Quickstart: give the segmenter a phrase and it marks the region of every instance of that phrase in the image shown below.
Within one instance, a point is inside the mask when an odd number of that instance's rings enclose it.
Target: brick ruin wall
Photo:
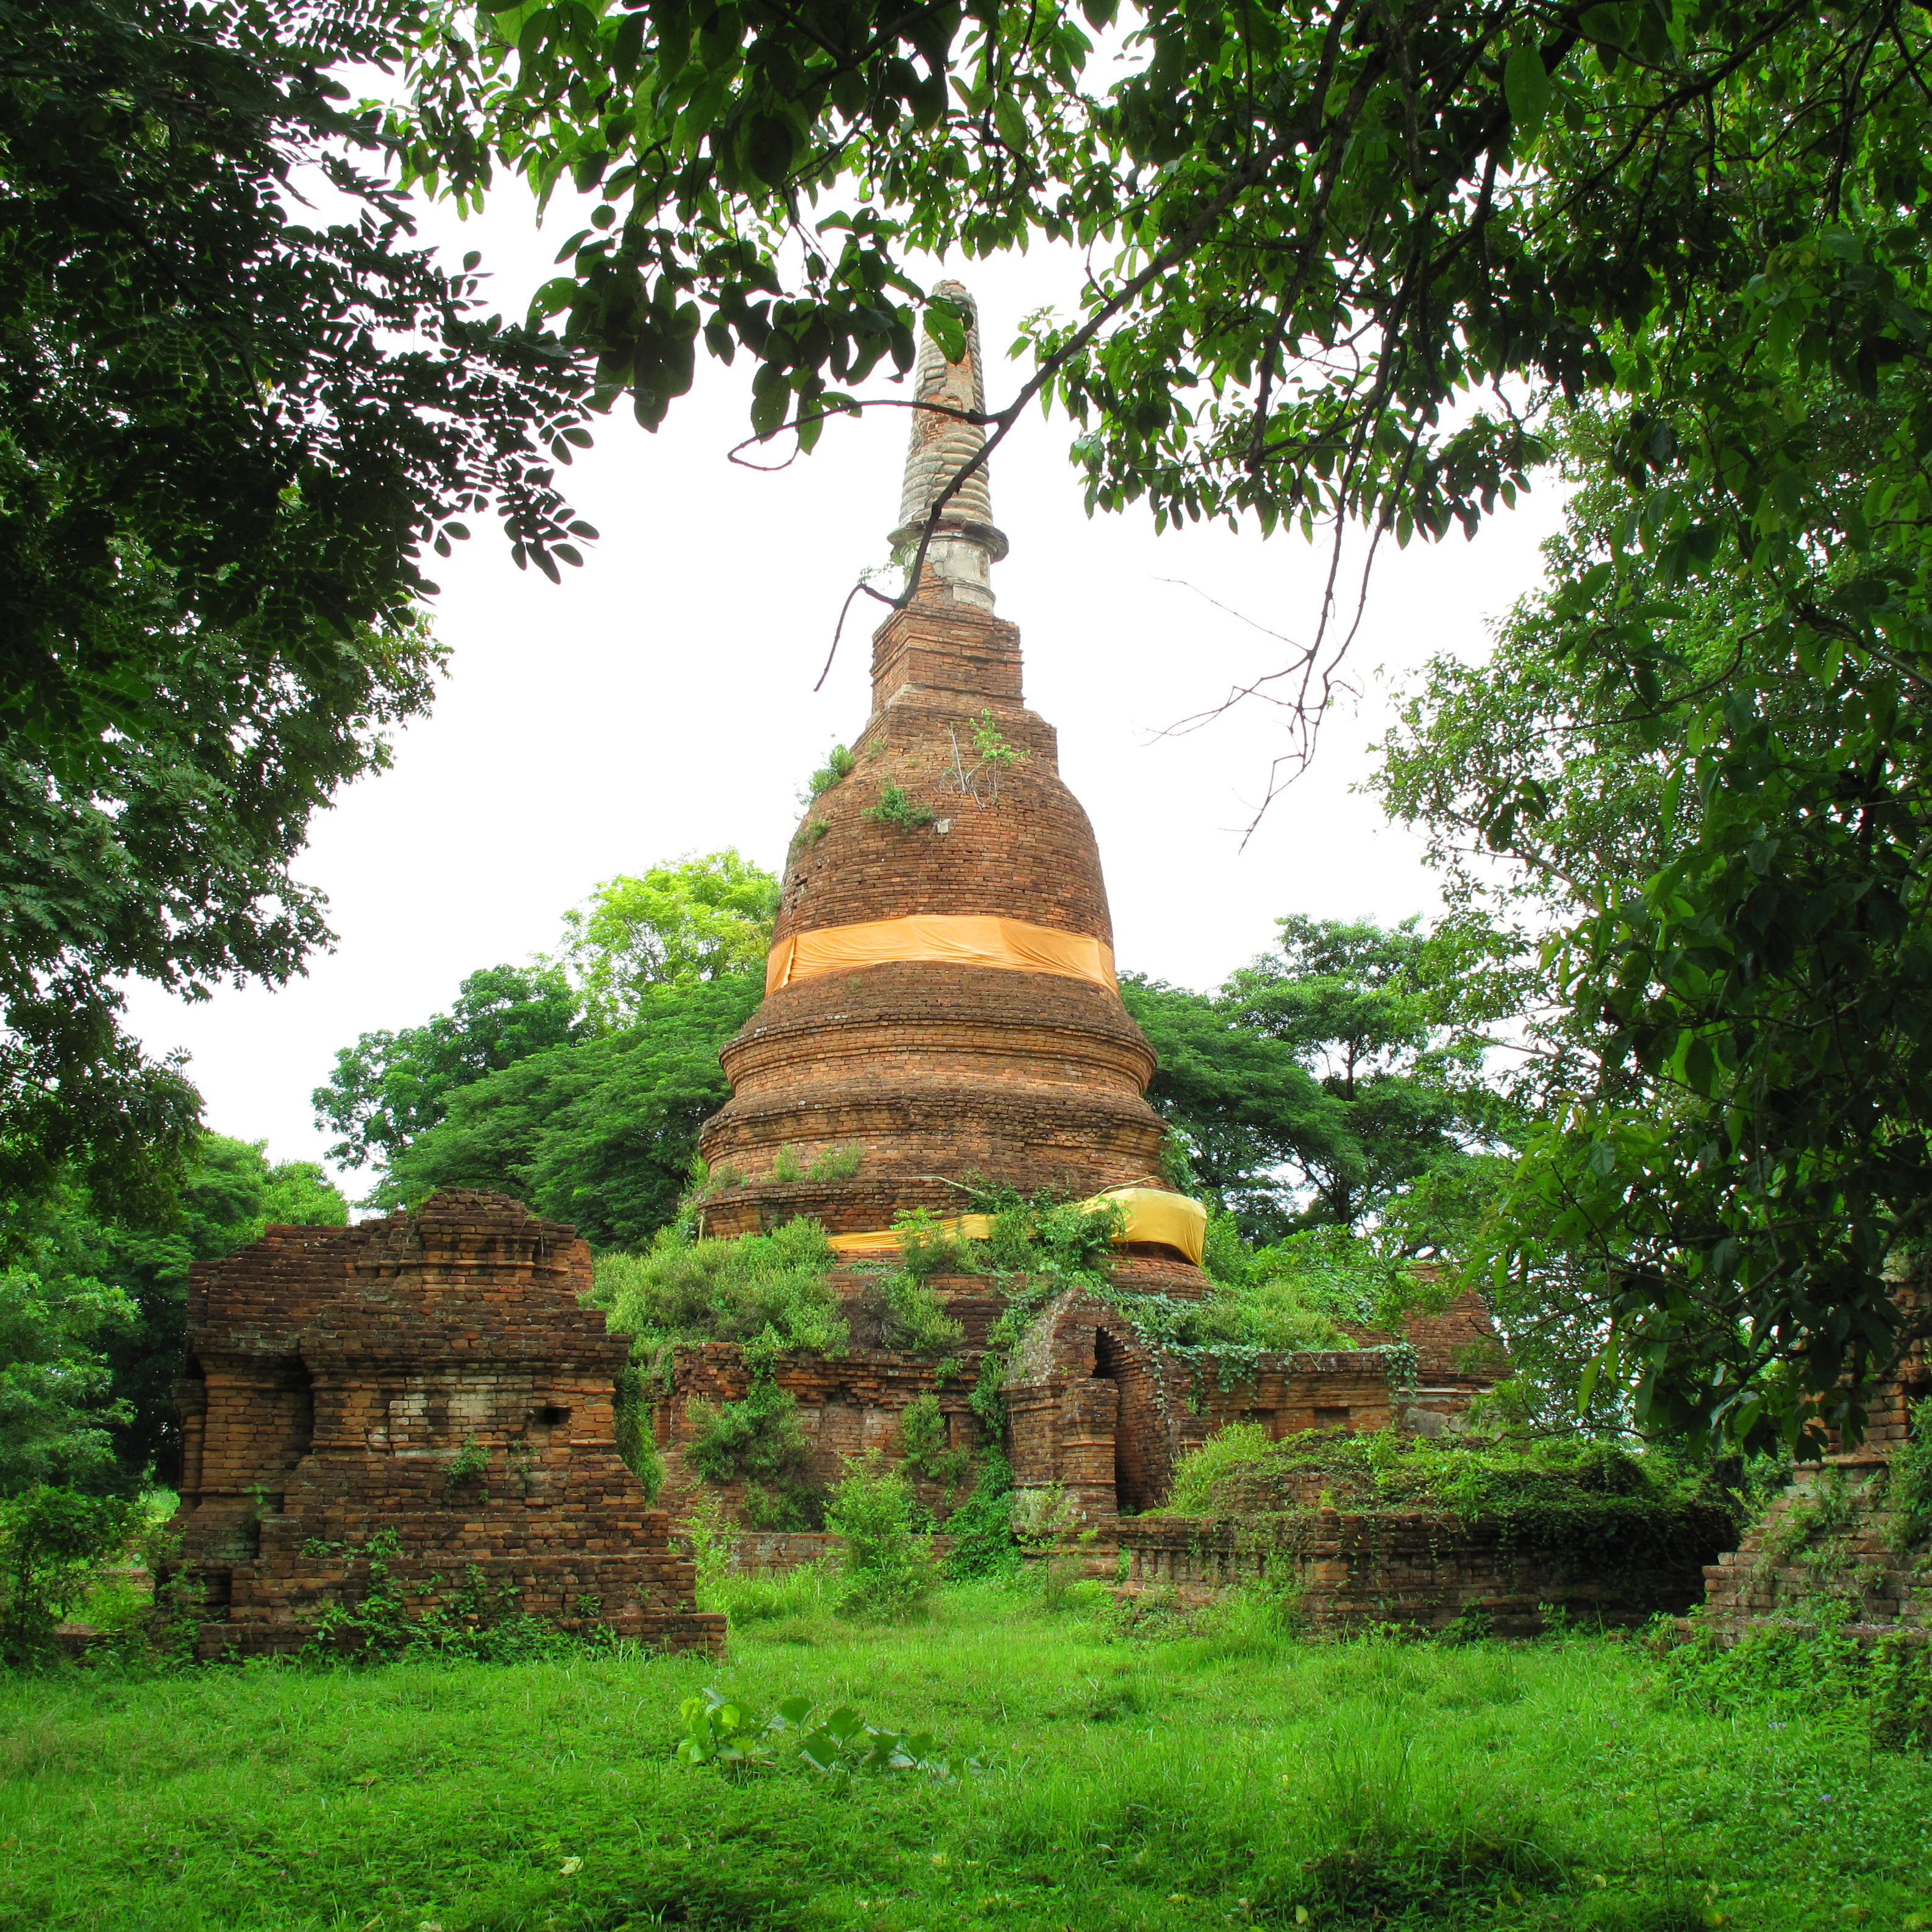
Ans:
[[[1462,1622],[1498,1636],[1534,1636],[1547,1627],[1552,1608],[1575,1618],[1624,1627],[1642,1624],[1658,1612],[1682,1612],[1697,1600],[1705,1574],[1696,1563],[1588,1573],[1545,1555],[1510,1550],[1494,1529],[1444,1514],[1388,1511],[1344,1513],[1328,1508],[1297,1520],[1293,1540],[1277,1549],[1265,1520],[1234,1521],[1172,1516],[1125,1521],[1118,1525],[1119,1546],[1128,1560],[1124,1592],[1142,1600],[1198,1606],[1222,1592],[1267,1576],[1270,1587],[1289,1586],[1300,1593],[1299,1615],[1310,1629],[1342,1635],[1387,1622],[1430,1632]]]
[[[570,1228],[541,1221],[502,1196],[449,1190],[417,1211],[346,1228],[274,1228],[249,1249],[194,1270],[189,1292],[190,1364],[179,1391],[184,1422],[182,1568],[206,1605],[197,1644],[203,1657],[291,1652],[310,1640],[324,1611],[358,1602],[368,1586],[365,1550],[377,1532],[392,1532],[398,1549],[390,1572],[415,1602],[448,1610],[476,1580],[490,1597],[513,1590],[517,1609],[572,1630],[598,1627],[668,1648],[722,1649],[723,1618],[694,1612],[692,1564],[672,1547],[670,1523],[616,1453],[615,1390],[629,1347],[578,1300],[590,1283],[590,1253]]]
[[[1802,1468],[1733,1551],[1719,1556],[1705,1570],[1705,1600],[1694,1627],[1726,1646],[1754,1630],[1780,1626],[1814,1628],[1827,1620],[1861,1641],[1906,1632],[1917,1642],[1932,1624],[1932,1580],[1922,1568],[1924,1554],[1902,1550],[1888,1500],[1894,1459],[1912,1437],[1912,1406],[1932,1393],[1924,1342],[1912,1346],[1895,1371],[1874,1394],[1864,1438],[1857,1449],[1828,1454],[1817,1466]]]
[[[1109,1540],[1121,1520],[1165,1502],[1177,1460],[1228,1422],[1259,1423],[1274,1438],[1310,1429],[1438,1433],[1502,1372],[1500,1354],[1481,1304],[1473,1296],[1412,1326],[1414,1379],[1401,1379],[1402,1358],[1378,1346],[1259,1357],[1250,1372],[1226,1378],[1149,1346],[1115,1308],[1073,1293],[1044,1309],[1013,1355],[1005,1388],[1005,1442],[994,1445],[970,1403],[991,1327],[1004,1306],[981,1277],[960,1276],[933,1279],[966,1334],[943,1383],[931,1358],[861,1350],[838,1357],[784,1356],[772,1367],[770,1381],[792,1400],[811,1454],[804,1480],[826,1492],[842,1478],[846,1458],[876,1450],[892,1466],[904,1463],[904,1412],[928,1392],[937,1397],[949,1451],[1004,1447],[1017,1490],[1064,1488],[1088,1525]],[[716,1343],[672,1351],[670,1386],[653,1406],[654,1433],[666,1469],[660,1499],[676,1517],[708,1490],[744,1525],[740,1556],[753,1567],[783,1567],[791,1539],[748,1516],[746,1481],[707,1482],[688,1460],[706,1409],[745,1399],[755,1381],[735,1344]],[[1168,1286],[1172,1262],[1127,1255],[1114,1264],[1118,1282],[1145,1289]],[[964,1499],[964,1490],[911,1472],[917,1498],[940,1517]],[[853,1290],[862,1278],[842,1270],[842,1285]]]

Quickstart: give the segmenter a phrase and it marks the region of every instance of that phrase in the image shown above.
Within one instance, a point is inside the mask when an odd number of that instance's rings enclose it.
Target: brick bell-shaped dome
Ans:
[[[1018,631],[993,614],[989,567],[1006,549],[992,514],[983,464],[940,512],[912,596],[874,635],[872,715],[851,748],[851,769],[809,805],[788,854],[765,1002],[722,1054],[734,1096],[705,1126],[700,1145],[714,1173],[704,1222],[711,1234],[752,1233],[800,1213],[819,1216],[835,1236],[886,1229],[902,1209],[961,1212],[968,1178],[1082,1196],[1125,1186],[1159,1190],[1163,1125],[1142,1096],[1156,1058],[1117,992],[1106,892],[1090,824],[1058,776],[1055,731],[1024,704]],[[893,538],[903,559],[914,552],[934,499],[981,446],[984,430],[964,418],[983,410],[977,328],[969,326],[964,360],[950,363],[929,336],[923,345],[902,527]],[[1147,1260],[1184,1258],[1131,1231],[1132,1250]]]

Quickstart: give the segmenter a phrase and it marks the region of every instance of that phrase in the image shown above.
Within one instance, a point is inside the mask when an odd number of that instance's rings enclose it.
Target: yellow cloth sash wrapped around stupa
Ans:
[[[922,914],[808,931],[779,940],[769,954],[766,987],[768,994],[786,986],[830,973],[899,962],[950,963],[1076,976],[1118,989],[1112,948],[1092,935],[1072,933],[995,916]]]
[[[1203,1261],[1208,1216],[1204,1205],[1192,1198],[1157,1190],[1130,1186],[1108,1190],[1079,1204],[1089,1209],[1116,1204],[1125,1208],[1125,1222],[1114,1240],[1119,1243],[1158,1243],[1176,1248],[1197,1267]],[[885,1252],[898,1248],[901,1238],[892,1230],[831,1234],[829,1244],[837,1253],[853,1255]],[[962,1239],[986,1239],[992,1234],[992,1217],[984,1214],[967,1214],[941,1219],[938,1224],[942,1232]]]

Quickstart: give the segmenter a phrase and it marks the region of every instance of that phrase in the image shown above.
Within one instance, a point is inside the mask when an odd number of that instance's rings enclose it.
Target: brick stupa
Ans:
[[[1156,1057],[1116,989],[1107,896],[1092,826],[1058,774],[1055,730],[1024,704],[1018,630],[994,614],[989,568],[1007,550],[992,514],[983,461],[932,518],[934,502],[982,446],[984,400],[977,324],[969,321],[963,359],[952,363],[930,335],[924,340],[897,550],[908,556],[933,522],[912,596],[874,635],[872,713],[852,748],[852,770],[809,805],[787,859],[765,1002],[722,1055],[734,1096],[704,1129],[700,1148],[714,1177],[704,1211],[707,1234],[754,1233],[799,1214],[817,1216],[836,1238],[888,1229],[901,1210],[960,1213],[973,1180],[1082,1198],[1122,1187],[1175,1197],[1160,1177],[1163,1124],[1143,1096]],[[1151,1286],[1190,1294],[1207,1285],[1184,1250],[1130,1222],[1124,1259]],[[939,291],[970,310],[964,289],[947,283]]]

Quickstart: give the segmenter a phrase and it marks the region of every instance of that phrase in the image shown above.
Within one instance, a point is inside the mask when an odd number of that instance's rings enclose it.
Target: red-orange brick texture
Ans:
[[[447,1190],[416,1211],[347,1228],[272,1228],[252,1247],[195,1270],[190,1282],[190,1370],[180,1389],[185,1425],[183,1565],[207,1602],[197,1645],[202,1656],[287,1652],[308,1642],[324,1608],[358,1601],[368,1577],[362,1551],[377,1530],[393,1531],[400,1552],[391,1567],[414,1600],[448,1606],[473,1576],[491,1594],[510,1586],[518,1610],[573,1630],[598,1625],[669,1648],[722,1649],[724,1619],[694,1612],[692,1567],[670,1545],[669,1522],[616,1452],[615,1387],[629,1349],[580,1298],[590,1284],[589,1250],[568,1227],[543,1221],[500,1196]],[[485,1466],[464,1479],[459,1460],[466,1453]]]

